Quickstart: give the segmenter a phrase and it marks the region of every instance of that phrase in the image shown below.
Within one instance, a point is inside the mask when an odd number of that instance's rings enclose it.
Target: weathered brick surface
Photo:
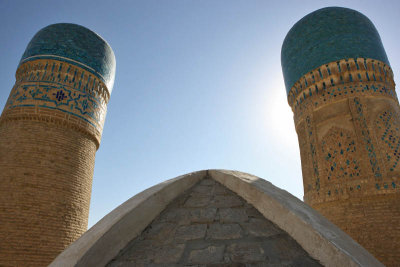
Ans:
[[[233,192],[211,179],[207,177],[171,203],[137,238],[132,240],[107,266],[245,266],[321,266],[310,257],[288,234],[266,219],[254,208]],[[196,199],[201,203],[201,207],[195,202]]]
[[[91,189],[96,146],[93,141],[76,131],[59,126],[32,121],[14,121],[0,126],[0,238],[0,266],[45,266],[67,246],[85,232],[87,228]]]
[[[288,100],[293,110],[296,129],[298,136],[301,155],[304,189],[304,200],[347,233],[383,263],[388,266],[396,266],[400,261],[400,228],[396,222],[400,220],[400,163],[400,109],[396,93],[391,67],[378,60],[358,58],[331,62],[309,72],[297,82],[289,92]]]
[[[399,250],[400,242],[399,238],[400,228],[399,222],[400,216],[400,198],[394,193],[389,195],[375,195],[341,201],[329,202],[316,205],[313,207],[355,239],[360,244],[374,255],[378,259],[385,263],[386,266],[398,266],[398,255],[393,252]]]

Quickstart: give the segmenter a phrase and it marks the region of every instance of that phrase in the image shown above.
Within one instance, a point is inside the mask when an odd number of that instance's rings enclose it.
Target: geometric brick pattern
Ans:
[[[381,147],[385,149],[385,157],[386,161],[385,164],[391,172],[398,170],[398,165],[400,157],[400,121],[399,114],[391,111],[392,110],[387,110],[378,115],[376,122],[377,136]]]
[[[356,178],[362,175],[358,158],[356,152],[355,136],[349,131],[344,129],[340,129],[336,127],[332,127],[329,131],[323,138],[321,144],[321,149],[322,155],[325,159],[324,170],[324,177],[330,180],[338,182],[343,182],[344,179],[349,179]]]

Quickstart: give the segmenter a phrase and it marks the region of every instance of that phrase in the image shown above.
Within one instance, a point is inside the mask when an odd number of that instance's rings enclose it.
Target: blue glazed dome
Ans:
[[[82,26],[68,23],[51,24],[37,32],[28,45],[21,59],[20,64],[32,60],[46,58],[55,59],[73,64],[85,69],[92,73],[102,80],[106,85],[110,94],[113,86],[115,74],[116,63],[114,54],[111,48],[105,40],[97,34],[90,30]]]
[[[390,65],[379,35],[373,23],[364,15],[354,10],[340,7],[327,7],[313,12],[304,17],[294,25],[288,33],[282,45],[281,58],[282,67],[287,94],[295,82],[308,72],[324,64],[334,61],[349,58],[356,58],[361,57],[379,60]]]

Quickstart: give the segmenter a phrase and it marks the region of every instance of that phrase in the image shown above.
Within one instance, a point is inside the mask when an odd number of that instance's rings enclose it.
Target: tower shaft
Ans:
[[[393,266],[400,261],[400,228],[397,223],[400,219],[400,164],[400,110],[391,68],[383,62],[367,58],[348,58],[324,64],[308,72],[295,83],[288,94],[288,101],[294,113],[294,119],[300,147],[304,187],[304,200],[347,233],[386,265]]]
[[[22,63],[18,68],[15,83],[0,119],[0,239],[0,266],[46,266],[64,249],[86,231],[87,227],[95,154],[99,145],[106,112],[106,107],[109,97],[105,84],[90,72],[78,66],[54,59],[38,59]]]

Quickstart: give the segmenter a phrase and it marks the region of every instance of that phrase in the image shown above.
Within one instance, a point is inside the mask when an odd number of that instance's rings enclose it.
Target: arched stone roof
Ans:
[[[50,266],[104,266],[114,258],[134,239],[140,235],[143,231],[171,202],[205,178],[211,178],[236,194],[256,209],[268,220],[287,233],[313,258],[325,266],[383,266],[370,254],[342,231],[306,204],[287,192],[276,187],[264,180],[255,176],[237,171],[217,170],[207,170],[187,174],[164,182],[150,188],[136,195],[118,207],[107,215],[57,257]]]

